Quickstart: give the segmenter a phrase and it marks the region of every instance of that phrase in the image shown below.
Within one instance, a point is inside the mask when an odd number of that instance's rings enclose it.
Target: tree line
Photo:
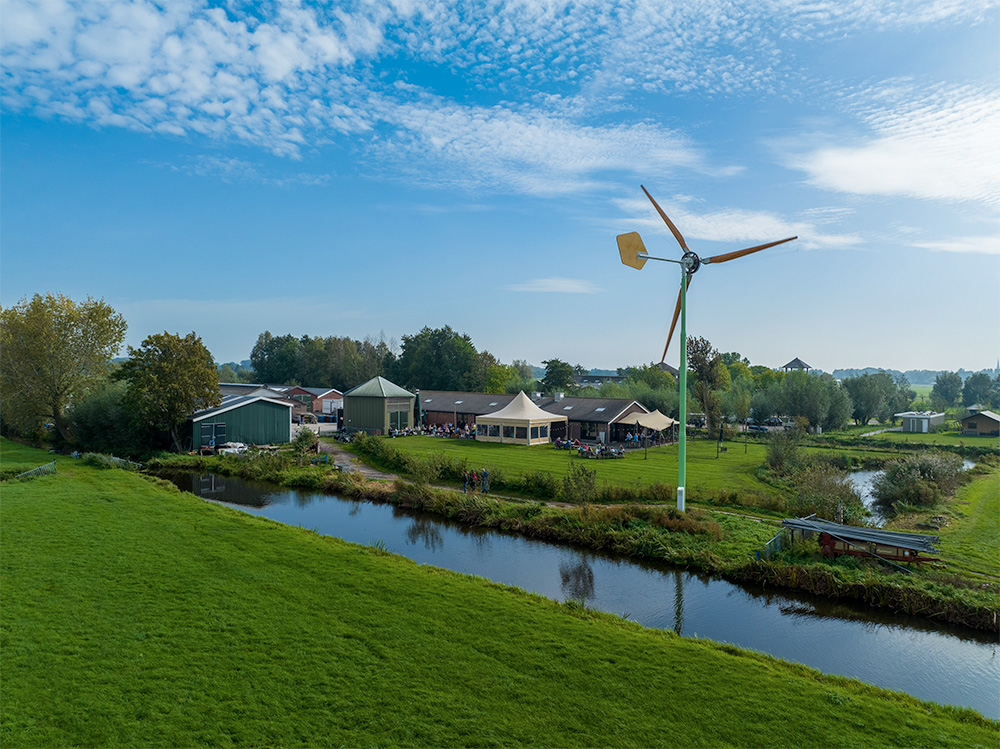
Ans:
[[[220,370],[197,334],[151,334],[120,363],[113,360],[128,330],[124,318],[101,300],[74,301],[62,295],[38,294],[0,312],[0,395],[0,428],[27,436],[35,435],[48,423],[62,441],[95,451],[140,454],[167,443],[179,450],[183,441],[180,429],[193,412],[220,403]],[[522,359],[505,365],[487,351],[478,351],[469,336],[447,327],[426,327],[396,343],[384,339],[260,334],[250,356],[252,371],[222,367],[223,381],[238,378],[252,382],[332,387],[345,391],[379,374],[409,389],[507,393],[523,391],[566,392],[584,396],[632,399],[677,418],[680,398],[674,377],[654,363],[618,369],[621,380],[594,387],[577,387],[576,378],[586,370],[557,358],[545,359],[545,376],[535,380],[531,366]],[[760,425],[779,416],[794,419],[801,427],[840,429],[852,418],[859,424],[893,421],[895,413],[908,409],[915,396],[903,374],[866,373],[837,382],[830,374],[786,373],[753,364],[737,352],[720,352],[706,338],[688,338],[688,413],[701,412],[712,435],[727,423],[754,420]],[[974,405],[1000,407],[1000,379],[977,373],[963,379],[956,373],[938,374],[930,397],[937,406]]]

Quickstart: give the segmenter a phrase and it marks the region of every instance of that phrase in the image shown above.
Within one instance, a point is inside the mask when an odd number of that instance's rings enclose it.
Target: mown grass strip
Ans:
[[[0,737],[4,746],[331,746],[342,745],[525,746],[801,746],[803,742],[858,746],[996,746],[1000,726],[970,711],[938,706],[738,649],[685,639],[402,559],[205,503],[138,475],[77,465],[56,475],[3,486],[0,558],[4,599],[0,617]]]

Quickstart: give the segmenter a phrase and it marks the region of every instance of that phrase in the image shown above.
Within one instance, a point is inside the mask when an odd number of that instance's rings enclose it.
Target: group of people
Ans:
[[[458,426],[449,423],[443,426],[439,425],[433,425],[428,428],[427,433],[431,436],[472,439],[475,435],[474,429],[467,424]]]
[[[590,445],[581,445],[578,449],[578,453],[579,457],[594,458],[624,458],[625,454],[624,448],[619,448],[611,447],[601,444],[595,447]]]
[[[483,495],[488,494],[489,488],[489,473],[487,469],[483,468],[478,471],[463,471],[462,475],[463,483],[463,493],[468,494],[468,490],[470,482],[474,493],[478,485]]]

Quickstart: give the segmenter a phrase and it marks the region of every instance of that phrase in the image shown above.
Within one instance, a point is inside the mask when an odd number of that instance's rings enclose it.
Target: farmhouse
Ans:
[[[928,433],[934,431],[934,427],[944,426],[945,413],[923,412],[908,411],[894,414],[895,418],[901,419],[902,429],[903,432],[917,433]]]
[[[549,439],[562,438],[588,440],[601,442],[622,441],[628,432],[635,427],[635,414],[646,414],[650,411],[635,400],[616,398],[592,398],[556,396],[546,397],[536,393],[530,399],[535,406],[551,414],[566,417],[565,427],[555,422],[549,434]],[[478,424],[482,416],[493,413],[509,405],[517,397],[509,394],[490,394],[449,391],[420,391],[418,405],[423,424],[430,426],[441,426],[452,424],[459,427]]]
[[[291,386],[284,391],[287,396],[303,403],[310,412],[319,416],[336,417],[338,410],[343,408],[343,394],[338,390],[331,388],[320,388],[296,386]]]
[[[219,406],[195,412],[188,421],[191,448],[196,450],[209,447],[217,447],[227,442],[241,442],[247,444],[284,444],[291,441],[291,419],[292,403],[287,400],[279,400],[257,395],[225,395]]]
[[[960,420],[962,435],[977,435],[1000,436],[1000,415],[988,410],[984,410],[973,414],[965,418]]]
[[[414,426],[413,417],[415,395],[380,376],[376,377],[344,393],[343,420],[340,428],[350,431],[363,431],[373,434],[384,434],[394,429],[403,429]]]

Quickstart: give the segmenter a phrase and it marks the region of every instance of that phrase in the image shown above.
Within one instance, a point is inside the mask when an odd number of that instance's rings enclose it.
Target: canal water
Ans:
[[[852,487],[858,494],[864,505],[871,513],[869,523],[877,527],[882,527],[887,519],[882,513],[874,498],[873,489],[875,480],[884,474],[884,469],[877,470],[864,470],[852,471],[848,473],[848,480]],[[975,466],[974,461],[963,459],[962,470],[968,470]]]
[[[419,562],[491,579],[559,600],[580,599],[586,606],[624,616],[647,627],[670,629],[683,635],[731,643],[811,666],[823,672],[848,676],[939,703],[970,707],[989,717],[1000,718],[1000,655],[995,636],[814,597],[733,584],[718,578],[458,524],[435,516],[387,505],[353,501],[318,493],[294,491],[220,476],[184,474],[169,476],[181,489],[240,510],[365,545],[381,544],[388,550]]]

